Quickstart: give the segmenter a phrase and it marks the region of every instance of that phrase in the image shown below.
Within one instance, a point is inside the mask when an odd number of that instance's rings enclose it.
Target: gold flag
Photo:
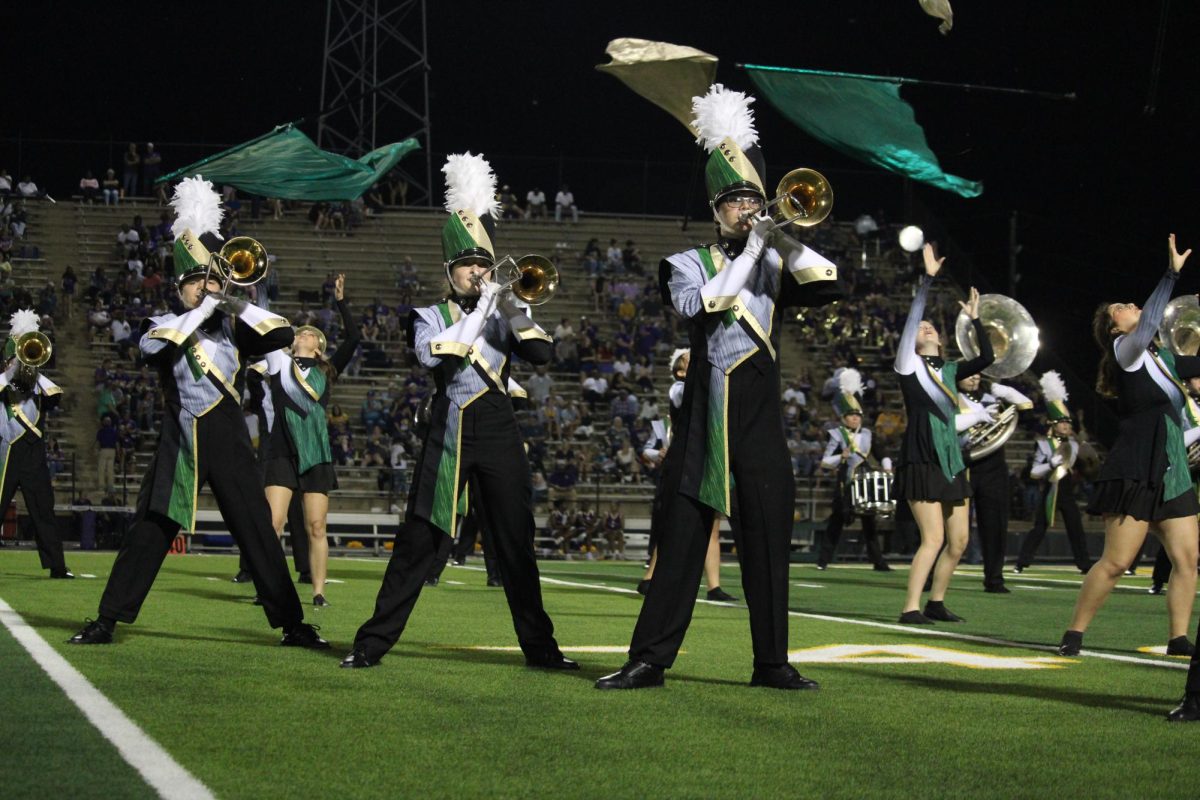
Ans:
[[[613,75],[638,94],[666,111],[685,125],[694,136],[697,132],[691,127],[692,97],[704,94],[715,77],[718,58],[695,48],[634,38],[621,38],[610,41],[605,52],[611,59],[610,63],[597,65],[596,69]]]
[[[940,33],[944,35],[948,34],[952,27],[953,23],[953,12],[949,0],[918,0],[923,11],[929,15],[943,20],[938,29]]]

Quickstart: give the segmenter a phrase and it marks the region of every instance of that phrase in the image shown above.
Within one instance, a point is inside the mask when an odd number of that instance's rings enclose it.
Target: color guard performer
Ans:
[[[577,670],[579,665],[563,656],[553,636],[553,625],[543,607],[534,549],[531,474],[506,384],[513,354],[535,365],[550,361],[552,338],[532,321],[526,308],[489,278],[495,259],[490,230],[497,207],[494,173],[481,155],[451,155],[443,169],[447,179],[446,203],[451,215],[443,230],[442,241],[450,295],[443,303],[414,310],[409,323],[411,346],[419,361],[431,371],[437,387],[431,405],[431,422],[415,474],[404,522],[398,532],[372,617],[359,628],[352,651],[340,663],[345,668],[374,667],[399,638],[414,607],[443,537],[454,536],[459,495],[470,480],[472,501],[492,539],[517,637],[528,666],[556,670]]]
[[[683,316],[692,353],[681,408],[661,475],[662,516],[671,522],[662,532],[655,571],[632,637],[628,662],[617,672],[599,679],[599,689],[633,689],[663,685],[664,671],[673,665],[690,621],[715,515],[731,515],[733,496],[737,497],[737,523],[734,527],[753,644],[752,685],[785,689],[816,689],[817,683],[801,676],[788,662],[788,579],[795,496],[795,484],[783,429],[778,349],[783,307],[825,303],[842,295],[835,265],[791,236],[782,234],[765,214],[764,170],[749,106],[753,99],[715,84],[704,97],[694,98],[695,127],[710,154],[704,176],[718,232],[717,243],[671,255],[659,265],[662,296]]]
[[[905,624],[930,624],[934,621],[959,622],[963,620],[945,607],[944,596],[969,539],[969,500],[971,492],[960,447],[956,422],[958,411],[957,380],[980,372],[994,361],[991,343],[978,319],[979,293],[972,287],[968,301],[959,303],[972,321],[981,353],[975,358],[957,362],[944,361],[938,330],[923,317],[929,289],[945,258],[937,258],[931,243],[923,247],[925,275],[921,279],[896,350],[895,370],[898,374],[908,418],[893,489],[898,502],[907,501],[922,536],[909,573],[906,600],[898,622]],[[920,605],[921,593],[932,570],[933,574],[930,597],[922,613]]]
[[[1144,310],[1131,303],[1101,304],[1093,317],[1093,335],[1103,354],[1098,371],[1097,390],[1102,396],[1117,396],[1120,419],[1118,434],[1097,477],[1088,512],[1105,517],[1105,550],[1086,575],[1069,625],[1060,642],[1059,653],[1068,657],[1080,654],[1085,630],[1116,584],[1136,558],[1152,525],[1156,530],[1176,569],[1167,593],[1169,624],[1168,654],[1192,654],[1185,701],[1171,713],[1170,719],[1200,720],[1200,660],[1187,636],[1197,580],[1196,568],[1200,534],[1197,523],[1200,506],[1191,483],[1183,434],[1186,391],[1182,382],[1200,375],[1200,356],[1175,356],[1170,350],[1152,345],[1164,312],[1190,250],[1177,252],[1174,234],[1169,235],[1169,267],[1150,296]]]
[[[62,542],[56,525],[53,488],[46,456],[44,429],[48,413],[59,405],[63,392],[33,364],[49,358],[51,343],[41,332],[38,314],[31,310],[19,310],[10,317],[10,332],[4,347],[5,370],[0,375],[0,391],[5,411],[0,420],[0,517],[7,511],[16,491],[20,488],[30,517],[42,568],[50,570],[51,579],[70,579],[75,577],[66,566]]]
[[[179,530],[193,530],[196,500],[201,485],[207,480],[231,534],[248,560],[254,583],[271,627],[284,629],[281,645],[325,650],[330,645],[303,621],[303,612],[272,525],[270,510],[257,476],[255,457],[241,406],[243,365],[292,343],[292,333],[286,319],[220,293],[222,284],[206,275],[222,213],[220,198],[209,183],[198,176],[181,181],[172,200],[177,216],[173,227],[175,272],[185,313],[151,317],[144,322],[139,347],[146,362],[159,368],[166,406],[156,454],[141,484],[134,519],[115,561],[99,607],[99,616],[68,641],[73,644],[110,644],[116,622],[133,623]]]

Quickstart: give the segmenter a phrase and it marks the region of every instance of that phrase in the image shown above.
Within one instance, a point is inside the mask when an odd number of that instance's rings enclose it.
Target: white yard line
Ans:
[[[4,601],[0,598],[0,621],[48,675],[106,739],[114,745],[120,754],[162,798],[189,800],[206,800],[214,797],[213,793],[144,732],[56,651]]]
[[[937,637],[976,643],[1050,652],[1057,652],[1057,646],[1018,642],[991,637],[931,629],[924,626],[915,626],[839,617],[831,615],[789,611],[789,616],[896,631],[923,636]],[[1170,662],[1163,660],[1083,650],[1082,654],[1090,658],[1172,669],[1188,669],[1188,663]],[[620,587],[612,587],[546,577],[544,571],[540,580],[547,584],[593,589],[625,594],[637,594],[636,590]],[[735,604],[698,599],[697,603],[723,607],[745,608],[743,604]],[[482,568],[464,568],[482,570]]]

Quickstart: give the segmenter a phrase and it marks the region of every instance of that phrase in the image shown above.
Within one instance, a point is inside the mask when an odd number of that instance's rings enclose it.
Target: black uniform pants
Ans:
[[[62,541],[57,531],[54,512],[54,496],[45,451],[44,440],[27,431],[24,436],[14,442],[9,449],[3,486],[0,490],[0,515],[6,512],[18,488],[20,488],[33,525],[35,539],[42,568],[58,572],[66,571]]]
[[[255,457],[240,410],[231,401],[224,401],[196,422],[197,485],[209,484],[228,529],[247,561],[258,594],[271,627],[288,629],[303,621],[303,611],[272,525],[270,511],[261,483],[250,478],[256,475]],[[142,482],[135,515],[115,562],[100,603],[100,614],[127,623],[134,622],[181,525],[149,507],[159,459],[174,459],[176,454],[161,447]]]
[[[1003,566],[1005,561],[1010,501],[1009,476],[1003,446],[993,453],[969,466],[968,478],[973,491],[972,504],[974,508],[984,567],[984,587],[989,588],[1004,587]]]
[[[306,575],[310,573],[308,533],[303,508],[303,493],[294,490],[287,512],[287,528],[290,534],[294,567],[298,575]],[[249,571],[250,567],[245,554],[240,554],[239,569]]]
[[[748,606],[755,664],[767,665],[787,663],[789,560],[796,487],[782,429],[777,374],[759,372],[750,363],[733,372],[728,387],[729,469],[732,475],[737,511],[733,531],[742,574],[742,587]],[[661,530],[656,565],[632,638],[628,657],[664,667],[672,666],[691,620],[711,534],[714,510],[681,492],[684,456],[700,457],[700,453],[686,453],[679,439],[667,454],[660,486],[662,501],[653,524]]]
[[[440,579],[452,553],[456,561],[460,563],[465,562],[466,556],[474,552],[474,546],[477,539],[482,538],[483,542],[485,568],[488,580],[499,579],[499,571],[486,530],[482,530],[478,524],[474,504],[469,504],[467,515],[461,518],[458,529],[458,539],[452,543],[448,536],[439,542],[434,562],[426,579]]]
[[[1086,538],[1075,496],[1075,485],[1068,477],[1060,481],[1056,505],[1057,512],[1061,514],[1066,529],[1071,550],[1077,568],[1085,572],[1090,568],[1092,561],[1088,553]],[[1051,485],[1047,482],[1041,489],[1039,505],[1035,511],[1033,528],[1023,538],[1018,559],[1018,566],[1024,568],[1032,564],[1045,535],[1048,525],[1045,513],[1045,504]]]
[[[540,577],[534,553],[534,525],[530,471],[513,414],[507,404],[498,407],[478,401],[463,410],[459,462],[460,488],[471,482],[471,503],[490,535],[519,645],[527,656],[541,660],[559,653],[552,623],[543,606],[540,588]],[[380,657],[396,644],[405,626],[447,534],[413,512],[420,487],[414,484],[405,521],[398,532],[371,618],[360,627],[354,645],[372,658]],[[426,447],[441,445],[426,441]]]
[[[834,561],[843,527],[851,516],[852,505],[845,492],[839,492],[834,499],[832,513],[821,538],[817,563],[822,566]],[[875,516],[871,514],[859,514],[862,530],[861,540],[866,549],[868,560],[875,565],[884,563],[876,531]]]

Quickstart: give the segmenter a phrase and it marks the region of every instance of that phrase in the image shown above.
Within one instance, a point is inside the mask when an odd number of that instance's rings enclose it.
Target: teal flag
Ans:
[[[191,164],[158,179],[157,184],[200,174],[217,185],[230,184],[242,191],[265,197],[298,200],[349,200],[359,197],[407,154],[420,148],[418,142],[412,138],[376,149],[358,159],[351,158],[321,150],[302,132],[290,124],[277,127],[272,132]]]
[[[872,76],[843,75],[756,65],[744,65],[761,94],[786,117],[816,139],[853,158],[969,198],[979,196],[983,190],[982,183],[944,173],[936,156],[929,148],[922,128],[916,121],[912,107],[900,98],[898,83],[875,80]]]

